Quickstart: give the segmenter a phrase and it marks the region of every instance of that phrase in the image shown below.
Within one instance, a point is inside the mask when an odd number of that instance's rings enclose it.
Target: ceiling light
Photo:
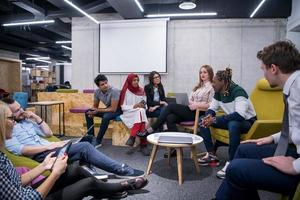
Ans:
[[[35,59],[35,61],[38,61],[46,63],[51,63],[51,61],[47,61],[38,59]]]
[[[72,63],[56,63],[56,65],[72,65]]]
[[[39,65],[35,67],[42,68],[47,68],[48,70],[49,65]]]
[[[84,15],[93,21],[98,24],[100,24],[100,22],[98,21],[90,15],[88,14],[77,6],[68,0],[63,0],[70,5]]]
[[[23,22],[19,22],[11,23],[3,24],[3,26],[14,26],[25,25],[29,25],[42,24],[53,23],[56,21],[52,20],[44,20],[40,21],[33,21]]]
[[[26,55],[38,57],[40,57],[40,56],[35,54],[31,54],[27,53]]]
[[[260,8],[266,0],[262,0],[252,13],[250,16],[250,18],[252,18]]]
[[[26,58],[26,60],[34,60],[38,59],[49,60],[51,58],[49,57],[36,57],[32,58]]]
[[[145,15],[145,17],[150,18],[165,17],[177,17],[192,16],[215,16],[218,14],[215,12],[208,12],[206,13],[177,13],[161,14],[153,14]]]
[[[64,45],[61,45],[61,47],[69,50],[71,50],[73,49],[69,47]]]
[[[190,10],[196,8],[196,4],[192,1],[183,1],[180,5],[179,3],[179,8],[185,10]]]
[[[59,44],[69,44],[73,42],[71,41],[57,41],[54,43]]]
[[[37,66],[40,68],[44,70],[49,71],[49,67],[48,69],[49,66],[44,66],[46,67]]]
[[[30,71],[30,68],[24,67],[22,67],[22,70]]]
[[[143,11],[144,13],[144,10],[142,6],[139,1],[140,0],[135,0],[135,2],[142,13]]]

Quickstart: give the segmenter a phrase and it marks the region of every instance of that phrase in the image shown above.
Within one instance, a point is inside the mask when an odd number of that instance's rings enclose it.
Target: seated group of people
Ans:
[[[189,95],[189,106],[177,104],[167,104],[165,100],[165,93],[162,87],[160,73],[152,72],[149,76],[149,84],[142,88],[138,85],[139,79],[136,74],[129,74],[121,91],[120,98],[116,94],[114,100],[115,108],[126,126],[131,129],[131,134],[126,144],[130,146],[134,144],[136,135],[140,137],[142,147],[146,146],[146,137],[158,130],[166,122],[168,131],[177,131],[177,123],[184,121],[194,121],[196,109],[201,109],[200,129],[197,133],[203,137],[207,152],[205,156],[198,159],[199,165],[218,166],[220,162],[216,154],[217,149],[222,143],[218,141],[212,142],[209,126],[229,130],[229,160],[221,170],[217,172],[217,177],[225,179],[216,195],[217,199],[259,199],[256,189],[261,189],[289,194],[294,192],[300,179],[300,161],[299,157],[300,149],[299,136],[293,133],[299,131],[296,116],[300,102],[294,97],[297,93],[299,79],[298,77],[300,66],[299,53],[294,44],[288,41],[281,41],[268,46],[258,52],[257,58],[262,61],[261,67],[265,77],[272,87],[278,86],[283,89],[284,94],[288,94],[290,90],[295,90],[293,95],[289,94],[290,124],[290,141],[297,147],[291,150],[291,146],[285,145],[285,151],[278,156],[272,157],[280,140],[280,133],[262,139],[245,141],[240,146],[240,135],[248,131],[257,119],[255,110],[245,90],[232,81],[232,70],[228,68],[219,71],[214,75],[212,67],[208,65],[201,66],[199,73],[199,82]],[[147,116],[155,116],[158,120],[147,127]],[[95,92],[95,113],[99,113],[103,109],[97,109],[100,98],[97,99]],[[101,134],[97,136],[100,143],[105,131],[100,129]],[[262,168],[260,175],[255,175],[255,168]],[[286,182],[284,187],[279,187],[283,176]],[[221,109],[225,114],[215,115]],[[288,155],[294,157],[280,157],[284,155]],[[287,160],[289,165],[283,164]],[[100,83],[94,82],[100,87]]]
[[[261,67],[265,77],[272,87],[278,86],[283,89],[285,108],[282,131],[269,137],[240,142],[240,136],[248,131],[256,119],[256,113],[247,93],[244,89],[232,81],[232,70],[228,68],[217,72],[214,76],[212,67],[208,65],[201,66],[199,73],[199,82],[192,91],[189,97],[189,105],[167,104],[163,86],[159,72],[151,72],[149,76],[149,84],[142,89],[139,85],[139,77],[135,74],[129,74],[121,91],[109,86],[106,75],[100,74],[93,80],[99,88],[94,94],[94,107],[86,112],[87,127],[89,135],[94,135],[93,124],[93,118],[97,116],[102,118],[100,129],[96,139],[96,145],[101,144],[110,120],[115,119],[119,114],[121,119],[131,132],[126,144],[133,147],[136,136],[140,136],[140,144],[142,155],[148,155],[146,136],[158,130],[166,123],[168,131],[177,132],[177,123],[194,120],[197,108],[201,110],[200,127],[198,134],[202,136],[207,152],[205,156],[198,159],[199,164],[211,166],[219,165],[219,160],[216,154],[217,147],[221,145],[218,141],[213,142],[210,131],[209,126],[229,130],[229,160],[223,169],[217,172],[217,176],[224,179],[216,194],[216,199],[259,199],[257,190],[266,190],[291,195],[295,190],[300,179],[300,147],[299,122],[300,102],[299,98],[300,84],[300,53],[290,41],[279,41],[258,52],[257,57],[262,62]],[[139,189],[145,186],[148,181],[143,176],[144,172],[118,162],[103,154],[88,142],[82,142],[71,145],[68,155],[58,157],[55,162],[56,152],[63,147],[66,142],[49,142],[41,137],[48,137],[53,135],[49,127],[40,117],[29,111],[23,111],[21,107],[16,101],[7,98],[0,105],[0,148],[6,148],[14,154],[27,156],[41,163],[35,168],[20,177],[4,153],[0,151],[0,195],[1,199],[10,199],[16,195],[30,199],[80,199],[88,195],[99,197],[114,194],[122,195],[124,191],[131,189]],[[122,177],[136,177],[131,179],[117,183],[107,183],[97,179],[77,165],[73,161],[84,162]],[[51,169],[51,173],[48,177],[30,187],[24,187],[37,176]],[[155,124],[148,125],[148,116],[157,117]],[[219,109],[223,110],[225,114],[216,116]],[[100,101],[104,103],[105,107],[99,107]],[[72,164],[67,164],[68,159]]]

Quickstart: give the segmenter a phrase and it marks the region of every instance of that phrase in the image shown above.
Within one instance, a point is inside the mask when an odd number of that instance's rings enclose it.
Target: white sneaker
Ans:
[[[226,162],[224,167],[220,170],[217,172],[216,176],[221,179],[224,179],[226,176],[226,170],[229,164],[229,162]]]

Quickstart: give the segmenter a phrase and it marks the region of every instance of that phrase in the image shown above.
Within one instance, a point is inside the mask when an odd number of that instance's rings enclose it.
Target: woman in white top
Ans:
[[[199,115],[204,115],[212,100],[214,94],[214,90],[212,86],[212,81],[214,73],[212,67],[208,65],[205,65],[200,68],[199,75],[199,82],[194,88],[190,95],[189,100],[189,105],[173,104],[169,104],[166,108],[160,115],[157,121],[150,127],[145,131],[138,134],[138,136],[142,137],[146,137],[148,135],[152,133],[156,130],[165,122],[167,122],[168,131],[173,132],[178,132],[176,124],[185,121],[192,121],[195,119],[196,109],[200,108],[202,110]]]
[[[142,132],[145,130],[145,126],[148,122],[146,114],[146,97],[144,91],[144,89],[139,86],[139,79],[138,75],[134,74],[129,74],[124,84],[120,94],[120,100],[119,102],[122,109],[123,113],[120,117],[125,125],[131,130],[131,134],[129,138],[125,144],[132,147],[134,145],[136,136],[138,132]],[[140,146],[142,154],[146,156],[150,154],[149,150],[147,148],[147,140],[142,138],[140,142]]]

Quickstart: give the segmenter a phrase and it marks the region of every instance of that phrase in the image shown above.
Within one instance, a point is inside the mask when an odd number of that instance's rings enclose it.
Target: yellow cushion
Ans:
[[[277,88],[271,88],[269,84],[266,79],[262,79],[257,82],[256,86],[252,92],[250,98],[252,102],[256,112],[257,116],[258,119],[271,120],[278,119],[282,119],[283,109],[283,100],[282,93],[281,89]]]
[[[274,88],[270,87],[270,86],[269,82],[265,79],[260,79],[257,83],[257,87],[259,90],[272,91],[280,91],[282,90],[278,87],[272,87]]]

